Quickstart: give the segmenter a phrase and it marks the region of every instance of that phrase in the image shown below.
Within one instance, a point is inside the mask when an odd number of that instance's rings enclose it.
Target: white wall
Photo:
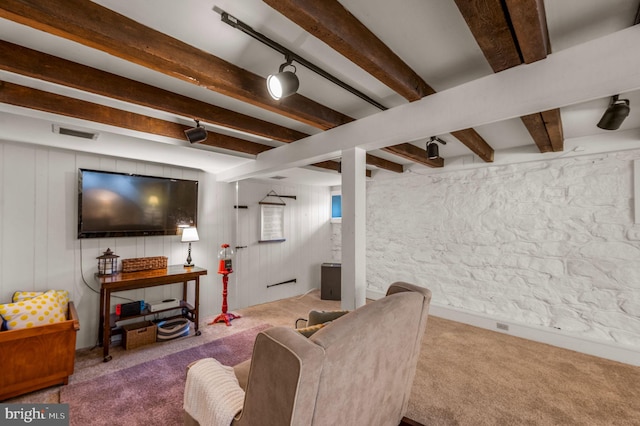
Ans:
[[[391,281],[404,280],[431,288],[434,305],[526,326],[539,327],[598,342],[640,350],[640,225],[634,223],[633,200],[633,162],[640,158],[639,150],[503,166],[492,166],[471,170],[424,175],[413,173],[396,179],[370,182],[368,186],[367,242],[368,288],[375,293],[384,292]]]
[[[238,183],[238,205],[247,206],[247,209],[236,209],[240,228],[236,246],[248,246],[237,251],[235,272],[230,278],[236,280],[238,291],[231,297],[237,297],[237,306],[247,306],[301,294],[320,286],[320,264],[331,260],[330,192],[328,187],[316,187],[300,185],[276,180],[269,182],[248,180]],[[284,242],[260,243],[260,203],[271,190],[280,195],[296,196],[296,200],[289,198],[281,198],[287,204],[284,208]],[[296,278],[296,283],[288,283],[267,288],[267,285],[285,282]],[[280,201],[276,198],[270,197],[263,201],[270,202]]]
[[[121,258],[168,256],[168,264],[183,264],[187,255],[187,245],[180,243],[180,236],[162,236],[77,240],[77,168],[88,168],[199,180],[199,203],[198,232],[201,240],[192,244],[192,257],[195,264],[208,269],[208,275],[201,277],[200,294],[201,318],[219,314],[222,302],[222,283],[217,271],[217,255],[221,244],[226,242],[235,247],[236,184],[217,183],[213,174],[191,169],[77,152],[28,144],[0,141],[0,303],[8,303],[14,291],[44,291],[52,288],[69,290],[79,314],[81,327],[77,337],[77,348],[92,347],[97,341],[99,310],[99,287],[92,278],[97,271],[97,257],[109,247]],[[329,257],[329,201],[328,190],[302,186],[268,186],[247,183],[242,202],[251,204],[250,214],[255,216],[257,203],[270,189],[297,194],[298,201],[287,201],[287,241],[276,245],[258,246],[252,239],[247,264],[252,268],[246,280],[236,281],[233,273],[230,282],[229,309],[295,295],[319,286],[319,264]],[[181,298],[181,284],[115,293],[127,299],[151,301],[172,297]],[[297,285],[283,285],[268,291],[263,287],[268,282],[288,279],[292,276],[298,279]],[[257,229],[256,218],[246,221],[249,235]],[[112,304],[128,302],[124,299],[112,298]]]

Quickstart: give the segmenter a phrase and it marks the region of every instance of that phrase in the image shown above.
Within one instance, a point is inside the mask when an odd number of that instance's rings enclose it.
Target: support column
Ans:
[[[353,148],[342,152],[342,162],[341,166],[342,178],[342,256],[341,279],[341,308],[345,310],[353,310],[366,304],[366,155],[366,151],[361,148]]]

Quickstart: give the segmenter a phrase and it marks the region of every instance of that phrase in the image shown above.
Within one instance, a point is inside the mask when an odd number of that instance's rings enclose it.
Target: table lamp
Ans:
[[[188,251],[188,255],[184,267],[191,267],[195,265],[192,263],[191,252],[191,242],[199,241],[199,239],[196,227],[190,227],[188,228],[184,228],[182,232],[182,237],[181,242],[185,243],[185,241],[189,243]]]

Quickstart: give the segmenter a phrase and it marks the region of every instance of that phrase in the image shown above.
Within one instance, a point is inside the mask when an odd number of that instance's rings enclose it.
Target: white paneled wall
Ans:
[[[238,186],[238,204],[248,209],[236,209],[239,224],[237,246],[248,246],[237,251],[234,279],[237,289],[233,296],[239,306],[246,306],[304,293],[320,286],[320,264],[331,260],[330,194],[329,187],[312,187],[285,183],[274,180],[274,184],[252,181],[240,182]],[[260,201],[272,190],[281,195],[295,195],[296,199],[283,198],[285,205],[284,242],[259,243],[260,235]],[[296,278],[296,283],[289,283],[267,288],[267,285],[283,282]]]
[[[54,288],[68,290],[80,316],[81,327],[77,341],[77,347],[91,347],[97,340],[99,309],[99,287],[93,278],[97,270],[97,257],[109,247],[121,258],[155,256],[167,256],[170,264],[181,264],[186,258],[186,245],[182,244],[179,236],[167,236],[91,239],[77,240],[77,191],[78,169],[85,168],[199,180],[200,212],[214,209],[216,217],[220,214],[216,205],[218,193],[228,185],[215,183],[214,177],[199,171],[62,150],[7,142],[0,142],[0,212],[0,301],[9,302],[13,291],[42,291]],[[136,300],[152,301],[169,297],[181,297],[181,286],[176,285],[117,293],[112,300],[113,304]],[[219,232],[215,222],[207,220],[206,214],[197,223],[203,240],[193,245],[193,257],[199,265],[209,268],[214,267],[206,238]],[[219,303],[219,296],[215,293],[207,294],[214,276],[202,278],[203,311],[214,311],[213,305]]]
[[[229,310],[299,294],[319,286],[320,263],[330,259],[329,194],[328,188],[241,183],[241,192],[236,193],[236,184],[217,183],[214,175],[197,170],[42,147],[35,145],[0,141],[0,303],[8,303],[14,291],[44,291],[52,288],[68,290],[78,310],[81,326],[77,342],[79,348],[93,346],[97,340],[99,312],[99,288],[93,278],[97,270],[97,257],[109,247],[122,258],[167,256],[169,264],[183,264],[187,256],[187,245],[180,242],[180,236],[163,236],[93,239],[77,240],[77,190],[78,168],[84,168],[199,180],[198,242],[192,243],[192,257],[195,264],[209,270],[208,275],[201,278],[200,305],[202,320],[220,313],[222,302],[221,276],[217,274],[217,255],[221,244],[248,245],[248,249],[240,253],[235,272],[231,275],[229,293]],[[258,201],[271,189],[287,195],[296,195],[298,200],[287,200],[285,232],[287,242],[258,245],[259,227]],[[112,298],[113,304],[136,300],[150,301],[181,296],[181,284],[115,293],[124,299]],[[297,277],[297,283],[266,289],[266,284],[286,280]],[[242,203],[250,205],[248,210],[234,209],[239,194]],[[236,244],[236,214],[239,221],[238,235],[245,236],[242,244]],[[193,301],[193,288],[189,294]]]

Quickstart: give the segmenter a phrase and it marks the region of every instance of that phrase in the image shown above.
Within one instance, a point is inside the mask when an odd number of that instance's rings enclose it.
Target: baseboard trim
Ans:
[[[430,308],[430,315],[478,327],[496,332],[510,335],[594,356],[640,367],[640,352],[636,349],[619,345],[576,336],[563,331],[523,324],[454,308],[442,305],[431,303]],[[368,289],[366,297],[374,300],[384,297],[384,293]],[[508,330],[497,329],[498,324],[507,326]]]

